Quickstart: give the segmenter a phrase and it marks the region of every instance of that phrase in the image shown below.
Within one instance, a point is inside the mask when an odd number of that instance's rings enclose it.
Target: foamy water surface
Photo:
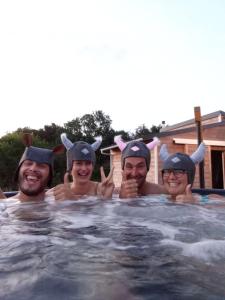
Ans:
[[[124,201],[116,199],[108,201],[103,201],[93,198],[80,201],[72,201],[22,204],[8,200],[0,203],[0,228],[1,232],[0,255],[0,299],[10,300],[85,299],[103,300],[143,299],[225,299],[225,203],[218,201],[205,205],[176,205],[156,196]]]

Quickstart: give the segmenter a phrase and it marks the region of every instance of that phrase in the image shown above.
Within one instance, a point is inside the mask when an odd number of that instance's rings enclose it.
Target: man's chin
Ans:
[[[23,186],[20,186],[20,189],[23,193],[24,194],[28,196],[36,196],[40,194],[45,191],[45,188],[41,185],[42,186],[32,187],[28,186],[30,187],[25,186],[21,185]]]
[[[37,196],[41,194],[41,193],[45,191],[42,189],[29,190],[25,189],[20,189],[23,193],[24,194],[28,196]]]

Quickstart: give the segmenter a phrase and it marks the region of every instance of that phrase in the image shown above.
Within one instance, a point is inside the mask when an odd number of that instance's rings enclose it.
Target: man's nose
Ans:
[[[29,169],[32,170],[36,169],[37,165],[37,163],[36,162],[32,162],[32,164],[30,164]]]
[[[137,174],[137,168],[135,166],[134,168],[132,168],[131,174],[134,178]]]

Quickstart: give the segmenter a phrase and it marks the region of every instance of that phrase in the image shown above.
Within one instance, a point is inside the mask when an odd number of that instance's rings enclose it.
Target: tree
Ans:
[[[82,127],[81,123],[80,118],[76,118],[64,124],[65,131],[68,135],[68,138],[76,137],[76,140],[81,140],[83,135],[82,131]]]
[[[161,131],[159,130],[163,127],[162,126],[161,124],[157,126],[153,125],[152,125],[151,129],[150,129],[152,133],[157,133]]]
[[[134,139],[142,138],[151,134],[151,131],[143,124],[139,126],[135,131],[132,137]]]
[[[146,124],[143,124],[141,125],[137,128],[132,136],[132,139],[145,138],[147,138],[154,133],[158,133],[162,127],[162,125],[157,125],[159,126],[154,125],[149,129],[144,125]]]
[[[50,124],[52,125],[46,125],[45,124],[44,129],[40,129],[35,131],[35,135],[39,137],[40,139],[44,140],[50,144],[54,146],[55,145],[61,143],[60,137],[61,133],[62,133],[64,132],[64,128],[60,126],[55,124],[55,123]]]
[[[80,118],[80,122],[83,136],[90,137],[92,137],[102,135],[103,137],[108,134],[111,130],[111,124],[112,122],[109,116],[104,114],[101,110],[94,112],[91,114],[86,114]]]

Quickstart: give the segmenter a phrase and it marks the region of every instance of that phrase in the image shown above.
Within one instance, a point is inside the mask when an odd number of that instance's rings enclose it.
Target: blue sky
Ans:
[[[113,129],[133,131],[140,125],[144,124],[148,127],[160,124],[163,119],[169,125],[193,118],[195,106],[200,106],[202,115],[219,110],[225,110],[225,2],[217,0],[212,1],[190,0],[183,1],[161,0],[150,1],[101,0],[64,1],[50,0],[28,1],[4,0],[0,2],[0,76],[1,122],[0,135],[27,126],[38,129],[48,124],[54,123],[61,125],[72,119],[100,109],[111,117]]]

